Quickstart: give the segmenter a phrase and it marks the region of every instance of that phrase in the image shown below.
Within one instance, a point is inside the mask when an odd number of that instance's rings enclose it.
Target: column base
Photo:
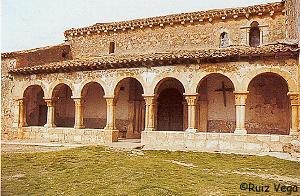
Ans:
[[[240,134],[243,135],[247,134],[247,130],[245,129],[235,129],[234,133],[236,134]]]
[[[153,128],[145,128],[144,131],[155,131],[155,129]]]
[[[289,135],[293,137],[298,137],[299,133],[298,130],[296,130],[290,129],[290,131]]]
[[[45,124],[44,127],[47,128],[55,128],[57,126],[54,124]]]
[[[193,128],[188,128],[184,131],[192,133],[196,133],[197,131],[197,129]]]
[[[105,125],[104,130],[116,130],[116,128],[110,126],[106,126]]]
[[[75,129],[82,129],[86,127],[83,125],[79,125],[81,126],[74,126]]]

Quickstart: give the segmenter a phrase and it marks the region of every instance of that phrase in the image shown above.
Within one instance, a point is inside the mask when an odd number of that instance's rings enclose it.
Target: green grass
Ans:
[[[259,174],[269,174],[299,178],[300,174],[300,164],[298,163],[265,156],[264,157],[207,153],[185,152],[151,151],[144,151],[144,156],[136,156],[129,152],[112,150],[104,147],[82,147],[53,152],[25,153],[18,153],[2,154],[2,178],[1,189],[2,195],[209,195],[218,195],[222,194],[229,195],[246,194],[246,191],[241,191],[239,187],[242,182],[251,182],[258,185],[272,185],[280,182],[273,180],[239,174],[235,172],[251,172]],[[170,162],[173,160],[187,163],[191,163],[198,167],[188,167]]]

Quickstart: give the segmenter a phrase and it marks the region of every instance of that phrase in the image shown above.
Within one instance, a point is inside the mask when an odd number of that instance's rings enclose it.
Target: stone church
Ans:
[[[97,23],[91,26],[76,29],[72,28],[64,32],[65,42],[58,45],[14,52],[2,53],[2,130],[1,134],[2,140],[9,140],[90,144],[105,144],[115,142],[121,139],[141,139],[141,144],[150,149],[162,149],[235,152],[256,152],[283,151],[283,146],[300,139],[299,124],[299,87],[300,83],[299,66],[299,0],[287,0],[279,2],[246,7],[212,10],[178,14],[110,23]]]

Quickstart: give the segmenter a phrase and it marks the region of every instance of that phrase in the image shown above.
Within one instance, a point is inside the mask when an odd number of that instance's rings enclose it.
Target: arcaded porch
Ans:
[[[141,139],[143,145],[150,149],[168,149],[210,151],[282,151],[282,147],[298,136],[298,94],[292,80],[287,76],[272,72],[260,72],[245,77],[240,83],[233,77],[228,74],[210,73],[200,78],[192,87],[180,77],[172,74],[154,79],[150,85],[146,83],[138,76],[118,78],[112,87],[99,80],[85,80],[77,86],[70,81],[57,81],[50,84],[47,88],[41,83],[32,84],[25,87],[23,93],[23,97],[16,99],[15,115],[14,121],[15,133],[12,138],[23,140],[31,140],[37,142],[54,142],[92,144],[102,144],[115,142],[119,139]]]

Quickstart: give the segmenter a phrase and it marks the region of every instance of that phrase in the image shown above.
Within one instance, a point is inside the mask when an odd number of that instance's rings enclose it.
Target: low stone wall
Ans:
[[[59,127],[55,128],[33,127],[24,127],[20,129],[19,128],[18,139],[23,140],[35,142],[54,142],[67,143],[90,144],[103,144],[110,143],[118,141],[118,130],[91,129],[81,129],[67,128]]]
[[[276,135],[254,134],[249,134],[243,135],[231,133],[205,133],[201,132],[195,133],[184,132],[174,131],[142,131],[142,144],[145,145],[145,149],[160,150],[191,150],[195,151],[216,152],[229,152],[244,153],[267,152],[283,152],[283,145],[290,143],[293,137],[286,135]]]

